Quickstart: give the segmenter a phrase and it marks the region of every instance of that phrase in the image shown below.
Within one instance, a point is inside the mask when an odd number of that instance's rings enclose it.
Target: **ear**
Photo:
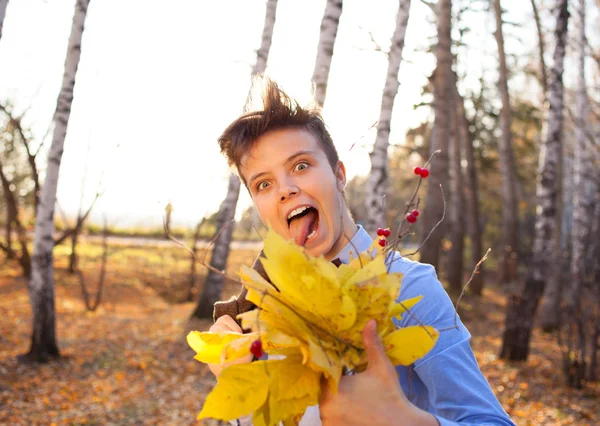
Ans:
[[[346,173],[345,166],[343,162],[338,160],[337,164],[336,165],[336,172],[335,172],[337,184],[338,188],[340,192],[344,189],[347,181],[346,178]]]

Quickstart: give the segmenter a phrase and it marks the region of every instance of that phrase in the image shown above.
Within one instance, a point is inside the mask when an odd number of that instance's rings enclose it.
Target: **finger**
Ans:
[[[331,392],[330,387],[327,381],[328,380],[323,377],[321,377],[320,381],[321,391],[319,397],[319,404],[320,406],[325,405],[330,398],[331,396]]]
[[[219,323],[225,326],[230,330],[236,332],[242,333],[243,331],[239,325],[237,323],[232,317],[228,315],[224,315],[217,320],[217,323]]]
[[[366,351],[368,364],[367,370],[371,370],[379,367],[383,365],[387,362],[389,362],[382,343],[377,333],[377,325],[375,320],[370,320],[365,327],[363,331],[363,343]]]

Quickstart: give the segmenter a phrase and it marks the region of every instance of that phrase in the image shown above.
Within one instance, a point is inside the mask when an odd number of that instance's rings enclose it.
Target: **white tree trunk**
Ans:
[[[501,283],[514,284],[516,280],[517,244],[517,222],[518,216],[516,192],[514,163],[512,143],[511,116],[511,109],[508,88],[508,72],[506,62],[502,24],[502,12],[500,0],[494,0],[494,7],[496,22],[496,29],[495,36],[498,48],[499,64],[499,80],[498,85],[502,101],[502,107],[500,115],[500,121],[502,132],[499,149],[500,153],[500,166],[502,181],[502,210],[503,224],[502,228],[503,240],[502,254],[503,258],[503,264],[501,270]]]
[[[272,37],[276,18],[277,4],[278,4],[277,0],[268,0],[266,6],[266,13],[262,36],[261,41],[261,45],[257,52],[257,57],[256,62],[253,68],[252,75],[253,76],[260,73],[264,73],[266,69],[270,49],[272,42]]]
[[[537,203],[532,260],[528,270],[528,278],[521,296],[512,298],[507,309],[506,323],[501,358],[513,360],[524,360],[528,357],[529,344],[534,317],[549,274],[555,270],[551,267],[559,261],[556,257],[556,233],[559,232],[557,220],[558,200],[561,189],[560,174],[560,165],[562,158],[563,120],[564,94],[563,77],[569,12],[567,0],[558,0],[555,34],[556,45],[553,56],[553,65],[550,73],[549,86],[549,108],[545,138],[540,151],[539,170],[539,179],[537,185]]]
[[[367,182],[366,204],[367,208],[367,217],[365,228],[373,236],[378,227],[386,228],[386,221],[383,200],[388,188],[388,157],[387,152],[389,144],[389,138],[394,101],[399,86],[398,77],[409,16],[410,0],[400,0],[395,29],[391,43],[391,47],[388,57],[388,64],[387,75],[382,97],[379,122],[378,121],[376,139],[373,150],[370,155],[371,161],[371,169]]]
[[[0,40],[2,37],[3,23],[5,18],[6,10],[8,4],[8,0],[0,0]]]
[[[35,361],[45,361],[50,356],[59,356],[55,333],[54,280],[53,282],[54,212],[59,173],[66,133],[72,105],[76,74],[80,58],[82,37],[84,29],[84,25],[90,0],[77,0],[68,47],[62,85],[58,100],[54,118],[55,126],[52,142],[49,152],[45,180],[41,190],[40,199],[36,217],[35,225],[32,264],[32,274],[29,284],[29,289],[33,318],[33,329],[31,347],[29,353],[23,356],[22,360]]]
[[[449,116],[449,108],[456,108],[448,102],[453,96],[453,76],[452,67],[453,59],[451,51],[452,5],[452,0],[439,0],[437,7],[438,17],[438,40],[435,50],[437,65],[433,75],[435,117],[431,137],[430,154],[437,150],[441,151],[434,159],[431,166],[431,174],[427,180],[427,190],[424,209],[420,217],[421,221],[420,233],[423,241],[431,233],[427,243],[422,246],[420,253],[420,261],[438,267],[441,241],[447,227],[443,224],[431,232],[442,216],[444,208],[443,200],[440,191],[440,186],[446,186],[449,179],[448,170],[448,157],[450,125]]]
[[[211,258],[211,265],[219,270],[224,270],[226,266],[233,233],[235,212],[239,195],[241,183],[239,178],[231,173],[226,197],[219,209],[216,233],[222,232],[215,242]],[[252,72],[252,76],[263,73],[266,69],[275,24],[277,7],[277,0],[268,0],[266,6],[266,13],[262,36],[261,45],[257,52],[257,59]],[[220,298],[224,281],[224,277],[209,270],[199,302],[193,315],[200,318],[213,318],[213,306]],[[247,98],[247,105],[252,93],[250,89]],[[227,229],[221,232],[224,225]]]
[[[558,231],[557,210],[557,201],[561,190],[560,167],[562,158],[564,93],[563,78],[568,18],[567,0],[559,0],[559,16],[557,20],[556,37],[556,45],[553,57],[554,63],[550,74],[549,87],[549,108],[545,139],[540,151],[539,171],[540,175],[536,190],[538,200],[533,251],[533,264],[530,270],[534,279],[540,281],[546,281],[547,266],[553,261],[556,242],[555,235]]]
[[[320,28],[320,36],[312,79],[315,84],[315,100],[321,108],[324,106],[326,95],[328,79],[339,22],[342,12],[343,0],[327,0],[325,9]]]
[[[574,177],[574,188],[571,263],[570,268],[571,274],[566,293],[566,305],[571,309],[575,307],[585,274],[584,263],[594,212],[594,205],[596,190],[594,159],[595,152],[589,143],[586,129],[587,103],[585,68],[586,45],[585,26],[585,0],[579,0],[579,26],[580,30],[578,39],[579,61],[578,86],[576,96],[576,135]]]

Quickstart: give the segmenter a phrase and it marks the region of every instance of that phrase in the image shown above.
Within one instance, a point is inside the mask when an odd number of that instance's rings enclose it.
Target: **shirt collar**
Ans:
[[[357,225],[357,231],[348,244],[344,247],[341,250],[335,257],[339,259],[341,262],[346,264],[349,263],[351,257],[356,258],[358,253],[368,250],[371,245],[373,241],[372,239],[366,231],[361,225]]]

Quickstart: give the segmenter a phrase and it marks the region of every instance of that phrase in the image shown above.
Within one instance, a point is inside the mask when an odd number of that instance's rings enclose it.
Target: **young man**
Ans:
[[[432,266],[401,258],[397,253],[390,270],[404,274],[399,299],[407,299],[421,294],[423,298],[400,323],[401,327],[421,323],[443,330],[433,350],[410,367],[394,367],[387,358],[372,322],[365,328],[363,336],[369,364],[366,372],[341,378],[338,394],[325,393],[318,407],[309,407],[300,425],[443,425],[514,425],[500,405],[479,369],[469,344],[470,335],[459,319],[456,328],[454,307],[440,283]],[[301,108],[272,82],[264,80],[263,109],[242,115],[228,127],[219,139],[220,146],[230,165],[235,167],[248,190],[263,222],[269,224],[278,234],[303,246],[309,254],[347,263],[353,249],[368,250],[372,240],[362,227],[355,224],[346,205],[343,191],[346,183],[346,171],[320,115],[317,111]],[[234,319],[236,315],[253,307],[244,298],[243,291],[239,297],[215,305],[215,323],[209,330],[243,332]],[[218,376],[221,367],[211,364],[210,369]]]

